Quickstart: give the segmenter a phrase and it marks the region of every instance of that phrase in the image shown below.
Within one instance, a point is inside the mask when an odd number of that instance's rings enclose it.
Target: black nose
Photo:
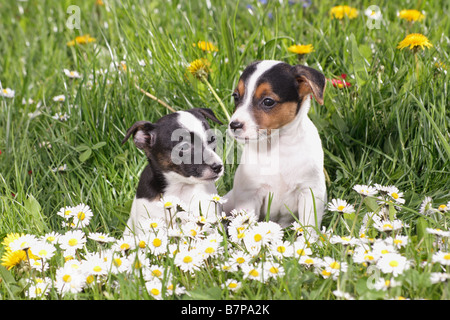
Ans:
[[[238,129],[242,129],[244,125],[242,122],[236,121],[232,121],[229,125],[231,129],[235,130]]]
[[[211,165],[211,169],[216,173],[217,173],[217,174],[221,172],[223,166],[221,164],[215,163]]]

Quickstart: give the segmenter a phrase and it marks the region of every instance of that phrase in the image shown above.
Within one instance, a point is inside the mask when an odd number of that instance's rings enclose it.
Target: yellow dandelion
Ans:
[[[429,48],[433,47],[433,46],[427,37],[421,34],[415,33],[407,35],[398,45],[397,48],[399,49],[403,49],[407,47],[411,50],[416,50],[420,47],[423,51],[425,47]]]
[[[424,19],[425,17],[420,11],[413,9],[411,10],[401,10],[398,15],[401,19],[404,19],[410,22],[420,21]]]
[[[6,251],[2,257],[1,261],[1,265],[5,267],[9,270],[20,263],[22,261],[28,260],[27,259],[26,252],[23,250],[17,250],[13,252],[9,251]]]
[[[190,63],[190,64],[187,68],[188,71],[194,76],[199,79],[206,79],[210,70],[209,67],[210,67],[210,63],[207,59],[201,58],[203,59],[197,59]]]
[[[193,46],[198,48],[204,51],[211,52],[216,52],[218,51],[218,47],[213,44],[213,43],[205,41],[198,41],[198,43],[193,43]]]
[[[288,51],[301,55],[307,54],[313,52],[314,50],[314,48],[312,44],[307,44],[309,45],[290,45],[292,46],[288,47]]]
[[[77,36],[74,40],[67,42],[67,46],[73,46],[77,44],[85,44],[93,42],[97,41],[96,40],[95,38],[89,36],[91,35],[87,34],[82,36]]]
[[[331,7],[330,13],[331,17],[337,19],[342,20],[346,16],[350,19],[355,19],[358,15],[358,10],[355,8],[345,5],[339,5],[341,6],[336,6],[332,8]]]
[[[8,233],[4,239],[3,238],[2,244],[5,248],[7,251],[11,251],[10,246],[9,248],[10,243],[24,235],[23,233]]]

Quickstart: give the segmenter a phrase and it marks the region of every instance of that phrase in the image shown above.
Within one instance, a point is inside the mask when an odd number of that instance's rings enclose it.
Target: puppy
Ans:
[[[245,143],[241,161],[236,171],[232,190],[225,197],[227,201],[224,206],[226,212],[236,209],[254,210],[261,220],[265,218],[270,205],[270,219],[284,227],[293,223],[295,215],[304,226],[320,227],[326,199],[326,190],[324,172],[322,144],[317,129],[307,115],[310,108],[311,94],[322,106],[326,80],[324,75],[316,70],[302,65],[292,66],[282,62],[268,60],[251,63],[243,72],[233,95],[235,102],[235,110],[230,120],[228,132],[239,142]]]
[[[202,215],[207,215],[209,210],[213,209],[209,202],[211,194],[218,193],[214,183],[223,173],[223,164],[221,159],[215,152],[215,137],[206,119],[222,124],[210,109],[202,108],[196,108],[185,111],[179,111],[162,117],[155,123],[144,121],[138,121],[129,128],[122,143],[125,143],[133,134],[136,147],[144,151],[148,160],[148,164],[142,172],[132,206],[130,216],[124,234],[143,234],[143,223],[149,218],[161,218],[168,222],[164,209],[161,204],[161,197],[165,198],[176,197],[187,207],[188,212],[199,215],[201,209]]]

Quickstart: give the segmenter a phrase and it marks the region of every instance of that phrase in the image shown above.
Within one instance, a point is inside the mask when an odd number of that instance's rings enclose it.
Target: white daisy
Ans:
[[[384,273],[392,273],[394,277],[395,277],[401,274],[406,270],[408,269],[410,264],[409,263],[407,259],[403,256],[397,253],[389,253],[387,254],[383,254],[379,260],[377,262],[377,267]]]
[[[299,257],[299,264],[307,266],[308,267],[321,265],[320,264],[323,262],[322,259],[315,257],[304,255]]]
[[[236,291],[240,289],[242,285],[241,282],[238,281],[233,279],[228,279],[225,283],[221,285],[222,289],[226,289],[225,288],[231,291]]]
[[[163,254],[167,252],[167,247],[168,239],[166,233],[162,231],[158,231],[160,232],[150,234],[147,245],[149,249],[152,254],[157,255]]]
[[[450,237],[450,231],[448,231],[442,230],[438,228],[432,229],[434,228],[426,228],[426,232],[430,234],[432,234],[443,237]]]
[[[76,250],[79,249],[83,248],[83,247],[86,242],[85,233],[80,230],[73,230],[67,232],[59,238],[59,243],[62,250],[67,250],[72,253]]]
[[[328,210],[335,212],[344,213],[345,213],[349,214],[354,212],[355,211],[353,206],[349,204],[344,200],[340,199],[331,199],[333,200],[329,203],[328,204]]]
[[[65,95],[58,95],[53,97],[53,101],[58,102],[64,102],[66,99]]]
[[[269,246],[269,250],[270,254],[280,259],[284,257],[292,257],[294,254],[294,247],[292,243],[287,241],[276,241],[278,242],[274,242]]]
[[[66,76],[70,78],[81,78],[81,75],[76,71],[71,71],[67,69],[65,69],[63,70]]]
[[[272,278],[276,279],[280,277],[284,276],[284,269],[279,263],[267,261],[264,264],[264,274],[265,280],[268,280]]]
[[[64,268],[59,268],[56,272],[55,280],[55,285],[56,289],[60,294],[64,295],[67,293],[76,293],[81,292],[85,284],[85,280],[83,276],[79,271],[72,268],[62,267]]]
[[[189,250],[181,249],[176,255],[174,261],[175,265],[179,267],[182,271],[187,272],[193,273],[201,267],[202,263],[202,258],[198,251],[199,250],[193,249]]]
[[[25,234],[16,239],[9,244],[9,248],[10,248],[12,252],[19,250],[27,250],[38,242],[38,239],[33,235],[29,234]]]
[[[48,260],[52,258],[56,252],[56,248],[51,244],[47,242],[41,241],[37,241],[36,243],[31,246],[30,251],[36,256],[44,260]]]
[[[248,279],[255,280],[262,282],[264,282],[263,273],[263,269],[261,265],[259,264],[255,266],[251,264],[243,264],[241,267],[243,271],[244,275],[244,279]]]
[[[89,233],[88,238],[95,241],[103,243],[107,243],[116,241],[117,240],[113,237],[106,235],[108,234],[97,232],[93,233]]]
[[[377,189],[371,186],[363,185],[356,185],[352,188],[361,195],[364,196],[374,196],[378,193]]]
[[[443,251],[439,251],[435,253],[434,253],[432,257],[432,262],[435,263],[439,263],[442,265],[450,266],[450,253],[448,252]]]
[[[4,88],[6,89],[0,88],[0,96],[8,98],[14,98],[15,94],[15,91],[9,88]]]
[[[93,216],[93,213],[89,206],[85,204],[82,203],[73,208],[72,213],[73,219],[73,224],[74,224],[76,228],[83,228],[89,225],[90,221]]]
[[[152,297],[157,300],[161,300],[163,299],[162,294],[162,284],[160,280],[156,279],[156,280],[149,281],[145,283],[145,284],[147,291],[150,295]]]
[[[427,196],[426,196],[421,204],[419,211],[419,213],[425,215],[429,215],[433,213],[435,211],[432,206],[432,198]]]

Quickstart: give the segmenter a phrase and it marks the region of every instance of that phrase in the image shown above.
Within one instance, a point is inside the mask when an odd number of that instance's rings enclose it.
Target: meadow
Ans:
[[[201,1],[89,0],[3,1],[0,5],[0,299],[342,299],[450,299],[450,228],[450,164],[449,101],[450,3],[446,1],[351,1],[345,4],[331,1],[243,1],[211,0]],[[128,128],[138,120],[154,121],[173,110],[184,110],[196,107],[211,108],[225,124],[234,107],[232,94],[243,68],[254,60],[277,59],[292,64],[301,63],[320,70],[328,78],[323,107],[313,102],[309,115],[319,130],[324,149],[329,203],[321,228],[311,231],[296,224],[284,230],[269,221],[257,222],[251,212],[237,212],[225,219],[220,212],[208,221],[192,221],[186,226],[165,226],[159,221],[149,221],[149,238],[136,240],[122,237],[140,174],[146,163],[145,156],[132,143],[120,144]],[[217,183],[218,195],[211,195],[211,204],[218,204],[231,186],[238,162],[225,164],[225,174]],[[167,210],[179,211],[175,201],[161,201]],[[227,127],[215,125],[221,131]]]

